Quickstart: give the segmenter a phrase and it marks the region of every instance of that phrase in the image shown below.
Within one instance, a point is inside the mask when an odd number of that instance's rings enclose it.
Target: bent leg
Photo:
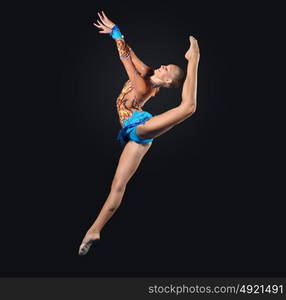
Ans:
[[[100,213],[94,223],[91,227],[88,232],[97,233],[99,234],[103,227],[112,216],[119,206],[122,200],[125,190],[127,184],[138,168],[142,159],[147,152],[151,145],[151,143],[139,144],[132,141],[129,141],[125,146],[121,155],[119,161],[111,187],[111,189],[108,197],[102,208]]]
[[[154,117],[149,120],[144,124],[137,126],[136,132],[139,137],[144,139],[153,138],[157,137],[169,130],[189,117],[195,112],[196,108],[197,80],[197,74],[199,59],[199,49],[198,44],[196,39],[190,36],[190,41],[191,45],[185,56],[188,61],[187,72],[186,78],[183,85],[182,94],[182,100],[181,104],[177,107],[167,111],[166,112]]]
[[[149,120],[143,124],[137,126],[136,131],[137,135],[142,139],[146,139],[155,138],[161,135],[166,132],[192,115],[194,111],[190,109],[187,109],[183,106],[178,106],[159,115],[154,116]]]

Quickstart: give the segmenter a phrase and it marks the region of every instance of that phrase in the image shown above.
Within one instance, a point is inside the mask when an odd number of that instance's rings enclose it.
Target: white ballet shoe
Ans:
[[[78,254],[81,255],[85,255],[87,254],[89,250],[92,245],[92,244],[96,244],[100,241],[98,239],[96,240],[91,240],[86,243],[82,243],[80,246]]]

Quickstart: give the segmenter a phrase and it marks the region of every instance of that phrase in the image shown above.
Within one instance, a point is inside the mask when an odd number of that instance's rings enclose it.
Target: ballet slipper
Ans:
[[[81,244],[79,250],[78,254],[81,255],[86,255],[88,252],[90,248],[94,243],[94,245],[98,244],[99,240],[100,239],[95,239],[97,240],[90,240],[87,242]]]

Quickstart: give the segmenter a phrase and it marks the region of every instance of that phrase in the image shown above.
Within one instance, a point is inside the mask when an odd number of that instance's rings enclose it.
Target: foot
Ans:
[[[197,40],[192,36],[189,37],[190,43],[190,47],[186,53],[185,56],[186,59],[189,60],[193,58],[193,57],[195,58],[199,58],[200,52]]]
[[[99,233],[95,233],[87,232],[80,246],[78,254],[81,255],[86,255],[89,250],[92,244],[96,244],[98,243],[100,239],[100,235]]]

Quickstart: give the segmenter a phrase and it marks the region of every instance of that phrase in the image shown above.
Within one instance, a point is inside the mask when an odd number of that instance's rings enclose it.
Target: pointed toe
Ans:
[[[82,256],[82,255],[86,255],[88,252],[92,244],[96,244],[99,240],[92,240],[86,243],[82,243],[80,246],[78,254]]]

